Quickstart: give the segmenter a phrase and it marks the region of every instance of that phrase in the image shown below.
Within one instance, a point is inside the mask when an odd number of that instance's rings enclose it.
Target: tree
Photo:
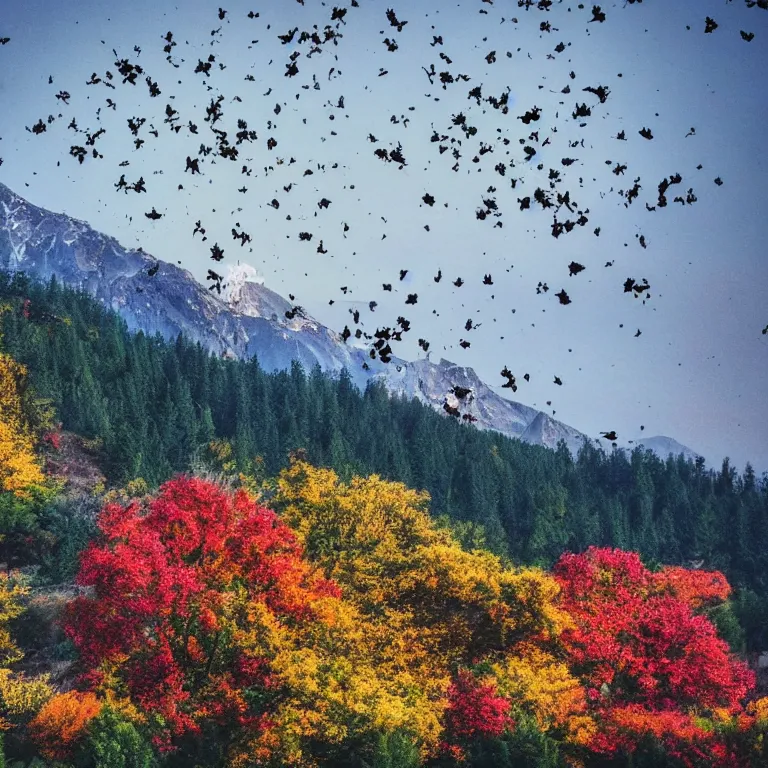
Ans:
[[[440,713],[467,679],[459,670],[483,663],[483,685],[492,685],[503,691],[507,709],[512,701],[525,711],[541,715],[542,728],[562,731],[576,744],[582,729],[589,728],[584,691],[562,663],[552,655],[560,632],[572,622],[558,604],[558,586],[552,578],[537,569],[507,567],[497,555],[477,550],[466,552],[448,528],[439,526],[428,514],[429,495],[377,477],[354,477],[346,484],[331,470],[315,468],[302,461],[295,461],[279,476],[273,504],[304,544],[308,555],[340,586],[344,598],[356,607],[379,675],[411,690],[410,698],[420,697],[418,712],[424,711],[414,732],[429,749],[441,732]],[[572,716],[573,728],[565,723]]]
[[[294,534],[271,511],[254,503],[244,490],[231,493],[207,481],[182,476],[163,485],[158,494],[124,504],[108,503],[97,521],[103,537],[84,552],[78,583],[92,588],[94,594],[77,598],[69,609],[64,628],[79,650],[92,690],[109,701],[124,701],[141,714],[156,746],[177,751],[179,763],[221,761],[232,766],[247,766],[255,754],[290,765],[304,765],[311,744],[336,755],[345,741],[398,729],[425,716],[408,714],[413,708],[395,685],[388,691],[371,660],[371,641],[356,610],[340,601],[340,589],[309,565]]]
[[[151,746],[132,722],[114,708],[105,705],[89,725],[89,733],[83,749],[83,758],[93,765],[93,768],[154,768],[159,763]]]
[[[28,496],[30,487],[43,485],[45,481],[40,465],[34,453],[31,430],[23,407],[22,394],[26,385],[27,369],[4,354],[0,354],[0,492],[11,493],[20,498]]]
[[[30,725],[30,731],[34,741],[45,758],[56,761],[64,761],[71,757],[86,737],[88,726],[98,715],[102,705],[92,692],[82,693],[75,690],[66,693],[58,694],[47,701]]]
[[[754,674],[731,654],[726,642],[719,637],[714,626],[700,611],[726,598],[730,589],[722,574],[665,567],[653,574],[642,563],[637,554],[617,550],[590,548],[583,555],[563,554],[553,573],[562,587],[565,606],[578,626],[564,631],[561,638],[569,654],[571,666],[587,688],[591,709],[601,726],[590,746],[599,753],[634,752],[650,738],[653,743],[663,743],[668,753],[690,765],[703,758],[718,741],[711,727],[707,731],[699,718],[714,718],[720,711],[738,712],[743,699],[754,685]]]
[[[0,559],[10,571],[13,566],[28,563],[32,557],[35,549],[34,542],[40,508],[52,494],[54,487],[45,477],[34,449],[35,402],[28,387],[27,369],[6,355],[0,352]]]
[[[199,731],[206,721],[222,724],[230,722],[255,730],[267,729],[266,712],[257,701],[267,695],[271,684],[269,657],[277,651],[267,639],[278,630],[275,621],[304,622],[316,617],[323,599],[338,594],[333,584],[313,574],[289,530],[270,511],[253,504],[243,491],[231,496],[210,483],[183,477],[165,484],[159,495],[146,502],[133,501],[126,506],[108,503],[98,519],[103,539],[86,549],[77,581],[94,589],[94,597],[80,597],[72,604],[64,627],[89,667],[103,676],[108,668],[144,712],[162,717],[165,724],[155,735],[159,742]],[[246,692],[255,686],[265,692],[255,699]]]

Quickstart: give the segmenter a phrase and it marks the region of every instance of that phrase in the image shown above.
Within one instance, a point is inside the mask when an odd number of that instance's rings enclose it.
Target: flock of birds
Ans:
[[[520,211],[536,209],[551,215],[550,235],[557,240],[588,224],[597,238],[601,231],[586,206],[578,203],[576,189],[584,187],[578,172],[577,157],[585,139],[566,136],[571,128],[584,128],[611,100],[611,87],[600,83],[578,83],[578,74],[571,70],[559,93],[563,97],[553,115],[533,102],[511,114],[510,87],[499,93],[486,93],[473,77],[455,68],[441,34],[433,34],[428,48],[437,59],[422,69],[430,88],[463,92],[466,108],[452,115],[450,123],[432,130],[430,141],[436,159],[456,173],[470,165],[490,172],[493,179],[472,215],[492,227],[503,228],[503,205],[511,199]],[[178,191],[206,174],[208,164],[229,161],[240,194],[264,194],[266,183],[258,190],[247,186],[257,175],[252,148],[263,145],[270,153],[282,147],[276,121],[283,108],[278,101],[270,111],[275,115],[257,130],[244,118],[246,101],[238,93],[228,97],[216,90],[214,74],[227,68],[225,57],[215,52],[189,61],[180,55],[180,42],[170,30],[158,41],[174,79],[144,69],[138,44],[126,57],[113,48],[114,60],[108,70],[92,73],[85,85],[103,91],[103,100],[95,114],[98,123],[104,110],[117,111],[121,89],[145,89],[147,100],[166,100],[163,123],[156,126],[150,118],[132,115],[125,120],[126,139],[135,153],[167,131],[186,141],[179,157]],[[323,18],[309,27],[272,31],[268,23],[262,32],[271,34],[291,52],[284,56],[282,78],[299,78],[308,60],[337,48],[360,10],[359,0],[348,0],[348,6],[327,7],[325,3],[315,3]],[[640,175],[624,182],[628,164],[607,160],[618,188],[610,187],[625,208],[640,204],[650,213],[675,205],[695,205],[698,197],[679,172],[647,183]],[[370,357],[388,364],[394,355],[393,345],[411,331],[411,321],[403,315],[367,334],[358,308],[349,310],[353,320],[339,332],[343,341],[366,339]],[[175,107],[168,83],[175,81],[179,70],[202,81],[210,98],[200,114],[183,114]],[[152,184],[142,176],[131,175],[127,158],[119,162],[113,189],[125,195],[146,195],[151,204],[144,216],[152,223],[165,217],[161,200],[152,200]],[[105,160],[99,145],[107,129],[81,129],[76,115],[66,126],[72,133],[71,162],[82,163]],[[408,23],[403,10],[382,7],[382,45],[393,57],[408,41]],[[384,143],[371,131],[366,138],[372,153],[391,174],[409,168],[408,149],[402,142]],[[338,162],[297,169],[291,181],[283,185],[265,205],[277,211],[300,180],[338,168]],[[212,13],[211,45],[220,40],[226,23],[260,25],[260,12],[251,11],[236,17],[223,7]],[[517,0],[520,11],[541,11],[540,35],[555,33],[555,0]],[[209,289],[220,294],[226,283],[218,265],[230,249],[216,242],[207,244],[214,266],[208,269]],[[652,127],[641,125],[613,136],[617,143],[655,141]],[[480,136],[476,114],[495,110],[504,126],[493,135]],[[644,302],[651,297],[649,280],[628,276],[622,291]],[[586,25],[605,24],[610,14],[603,6],[577,4],[576,13],[584,13]],[[447,414],[470,422],[475,418],[460,409],[471,390],[456,385],[452,391],[459,405],[443,404]],[[457,289],[476,278],[493,297],[494,275],[485,272],[481,278],[458,276],[446,280]],[[61,113],[42,118],[26,130],[42,138],[54,123],[63,119]],[[242,248],[254,242],[240,221],[232,221],[232,242]],[[302,228],[294,234],[299,242],[316,243],[316,254],[325,255],[329,249],[312,232]],[[297,164],[296,158],[276,155],[264,172]],[[504,387],[517,392],[518,379],[505,365],[500,373]],[[714,35],[719,24],[709,16],[699,20],[702,34]],[[436,189],[422,194],[421,203],[430,210],[439,204]],[[557,162],[539,162],[544,146],[559,149]],[[59,107],[71,107],[71,94],[63,89],[54,95]],[[568,266],[568,278],[576,278],[588,268],[573,260]],[[208,241],[202,215],[194,224],[193,236]],[[481,58],[493,66],[505,53],[491,49]],[[565,287],[553,294],[561,306],[573,303]],[[297,102],[302,88],[322,89],[316,74],[297,89]],[[321,195],[314,215],[332,208],[333,200]],[[571,43],[558,42],[546,57],[552,59],[563,53]],[[479,14],[494,13],[494,0],[480,0]],[[744,0],[747,7],[768,10],[768,0]],[[410,307],[419,303],[419,293],[408,292],[403,304]],[[328,104],[335,111],[345,110],[343,94]],[[391,122],[408,127],[411,117],[392,115]],[[482,325],[469,318],[464,326],[465,336]],[[286,317],[302,316],[305,310],[295,303]],[[741,29],[740,39],[751,44],[756,34]],[[614,429],[600,434],[614,444],[619,437]],[[336,65],[328,68],[329,83],[341,75]],[[381,291],[392,292],[398,275],[382,285]],[[418,346],[427,353],[431,342],[419,337]],[[538,282],[536,293],[548,293],[548,283]],[[339,221],[340,234],[345,238],[350,224]],[[640,247],[648,247],[644,234],[636,234]],[[0,37],[0,46],[13,45],[11,37]],[[509,138],[510,125],[520,128],[517,137]],[[463,336],[458,344],[466,350],[472,343]],[[405,281],[409,269],[399,269],[399,282]],[[199,142],[197,153],[187,154],[190,144]],[[367,310],[374,313],[378,302],[370,300]],[[159,264],[148,269],[150,278],[157,274]],[[433,282],[441,283],[443,272],[438,269]],[[389,70],[380,67],[377,77],[386,77]],[[624,5],[642,4],[642,0],[625,0]],[[518,23],[518,19],[501,17],[501,22]],[[654,190],[650,198],[643,194],[647,186]],[[561,377],[554,375],[553,383],[562,387]],[[720,176],[709,182],[722,187]],[[696,136],[692,126],[686,136]],[[244,81],[256,81],[251,73]],[[301,5],[314,0],[296,0]],[[272,87],[262,97],[270,98]]]

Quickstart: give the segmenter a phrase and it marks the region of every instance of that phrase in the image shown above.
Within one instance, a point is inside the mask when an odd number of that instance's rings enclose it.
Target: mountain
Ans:
[[[652,436],[654,437],[640,438],[635,440],[634,445],[651,450],[665,460],[670,454],[676,456],[682,453],[686,459],[694,460],[699,456],[696,452],[672,438],[665,436]]]
[[[471,390],[461,403],[462,411],[473,415],[477,428],[490,429],[536,444],[554,448],[562,438],[575,453],[587,436],[535,409],[500,396],[478,378],[474,370],[442,359],[435,364],[426,358],[410,362],[393,357],[389,365],[370,358],[366,350],[343,342],[341,336],[303,312],[286,318],[293,305],[267,287],[251,267],[233,267],[220,297],[205,289],[190,272],[136,249],[128,250],[113,238],[95,231],[87,223],[34,206],[0,182],[0,270],[21,271],[45,281],[54,275],[65,284],[87,291],[124,318],[130,329],[171,339],[182,333],[219,355],[246,359],[255,354],[265,370],[289,369],[292,360],[298,360],[308,370],[318,363],[325,372],[337,373],[346,367],[359,387],[363,388],[370,379],[380,380],[391,393],[415,397],[442,412],[444,404],[459,405],[451,389],[457,385]],[[692,451],[667,438],[651,438],[643,443],[663,453],[672,444],[694,456]]]

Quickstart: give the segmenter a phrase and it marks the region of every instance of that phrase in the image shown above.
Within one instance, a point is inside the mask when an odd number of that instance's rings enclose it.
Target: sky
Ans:
[[[508,2],[414,0],[393,6],[402,31],[390,25],[387,2],[360,0],[334,28],[342,35],[310,55],[311,43],[280,43],[279,34],[329,25],[333,5],[319,0],[228,2],[221,21],[218,2],[135,0],[129,4],[7,0],[0,22],[0,96],[0,180],[34,204],[90,222],[94,228],[188,269],[205,285],[208,268],[223,273],[238,262],[252,266],[272,288],[336,331],[353,322],[349,312],[358,308],[367,334],[407,316],[412,327],[394,353],[407,360],[424,356],[416,340],[429,340],[431,357],[470,366],[499,393],[545,411],[591,436],[615,429],[621,443],[647,435],[671,435],[718,466],[723,457],[768,471],[768,307],[764,296],[768,266],[762,223],[766,208],[765,124],[768,119],[768,11],[738,1],[688,0],[603,3],[606,22],[590,22],[592,4],[555,3],[549,13]],[[549,191],[550,167],[562,175],[555,191],[569,190],[574,214],[562,207],[560,221],[584,211],[589,223],[554,239],[551,210],[517,203],[539,186]],[[215,125],[234,139],[240,118],[258,137],[240,144],[235,162],[218,156],[205,109],[221,93],[223,118]],[[669,205],[653,212],[659,181],[677,172],[684,179],[668,193]],[[114,61],[125,58],[145,69],[135,85],[121,83]],[[102,127],[106,130],[82,165],[69,151]],[[479,84],[484,98],[508,93],[508,114],[467,96]],[[407,165],[383,161],[372,153],[401,143]],[[201,143],[215,149],[200,160],[201,175],[185,173],[186,156],[197,157]],[[650,283],[649,299],[623,291],[627,278]],[[429,65],[470,81],[429,83]],[[122,173],[129,184],[144,176],[146,194],[115,190]],[[501,216],[476,217],[484,199],[494,199]],[[518,392],[501,388],[504,365],[517,376]],[[630,206],[620,194],[640,178],[641,194]],[[103,80],[109,69],[116,88],[85,84],[94,72]],[[179,112],[180,132],[164,122],[166,104]],[[467,138],[452,118],[461,113],[478,134]],[[127,121],[144,116],[137,150]],[[604,103],[582,88],[601,85],[610,91]],[[50,115],[55,118],[39,136],[27,130]],[[671,202],[691,188],[697,199],[692,205]],[[163,50],[168,30],[176,43],[169,63]],[[573,119],[575,104],[587,103],[591,116]],[[536,106],[541,118],[526,125],[519,119]],[[241,247],[231,229],[250,233],[252,241]],[[225,250],[220,265],[210,259],[214,242]],[[297,76],[285,76],[289,56],[296,55]],[[209,77],[193,70],[214,55]],[[207,241],[192,233],[198,220],[206,230]],[[150,98],[146,75],[162,90]],[[575,261],[586,269],[571,277],[568,264]],[[533,145],[537,154],[526,162],[523,146]],[[555,294],[564,289],[572,303],[562,305]],[[154,207],[163,217],[154,221],[143,215]],[[707,15],[719,26],[705,35]],[[68,105],[55,96],[68,91]]]

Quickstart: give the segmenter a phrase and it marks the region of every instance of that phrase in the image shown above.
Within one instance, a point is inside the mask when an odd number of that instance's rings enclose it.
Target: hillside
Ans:
[[[740,476],[726,461],[718,473],[682,456],[662,462],[651,450],[605,452],[586,442],[574,458],[562,440],[556,451],[458,423],[415,399],[391,395],[375,380],[360,392],[344,369],[337,377],[292,362],[290,371],[265,372],[256,360],[223,359],[180,335],[173,343],[129,331],[124,320],[84,292],[0,272],[0,541],[5,568],[0,579],[0,716],[5,727],[0,752],[20,768],[146,768],[292,766],[307,768],[518,768],[611,767],[757,768],[765,758],[768,701],[750,664],[767,640],[768,597],[764,587],[768,478],[758,480],[749,466]],[[540,413],[534,428],[549,428]]]
[[[121,318],[84,293],[0,274],[0,302],[7,306],[0,323],[4,349],[29,368],[31,380],[38,393],[52,402],[66,429],[101,444],[103,470],[111,483],[125,483],[140,476],[152,487],[199,462],[213,439],[231,442],[234,467],[260,477],[272,476],[286,466],[291,452],[301,448],[313,465],[333,467],[344,476],[375,473],[430,492],[432,514],[469,524],[482,524],[491,548],[527,563],[552,563],[565,548],[580,552],[591,544],[635,549],[653,561],[684,564],[696,561],[723,570],[735,584],[753,589],[762,597],[748,610],[760,613],[765,594],[762,575],[768,568],[768,485],[748,466],[742,476],[727,462],[717,471],[706,469],[703,460],[660,459],[650,451],[610,452],[587,443],[574,458],[564,444],[555,451],[462,424],[413,399],[389,396],[380,383],[370,382],[362,393],[345,373],[330,378],[317,367],[308,372],[295,362],[289,371],[266,372],[257,361],[225,360],[180,337],[172,344],[129,331]],[[748,631],[752,648],[768,647],[767,625],[756,619]],[[546,429],[543,415],[536,424]]]
[[[25,272],[44,281],[55,275],[63,284],[87,291],[104,306],[116,310],[132,330],[141,330],[151,336],[157,333],[172,341],[180,333],[218,355],[247,359],[255,354],[266,371],[289,369],[292,361],[298,361],[308,370],[318,363],[323,371],[336,374],[346,367],[356,385],[362,389],[371,378],[381,381],[389,392],[413,397],[443,413],[445,403],[456,405],[451,389],[455,386],[468,387],[472,394],[460,408],[479,429],[491,429],[536,445],[553,448],[563,439],[574,455],[588,436],[537,410],[501,396],[479,379],[472,369],[441,359],[435,364],[426,359],[410,362],[394,357],[389,365],[370,358],[363,347],[344,343],[340,336],[308,315],[284,316],[293,306],[253,276],[248,269],[234,269],[221,297],[201,286],[188,271],[139,250],[126,250],[115,239],[94,231],[87,223],[38,208],[0,183],[0,269]]]

